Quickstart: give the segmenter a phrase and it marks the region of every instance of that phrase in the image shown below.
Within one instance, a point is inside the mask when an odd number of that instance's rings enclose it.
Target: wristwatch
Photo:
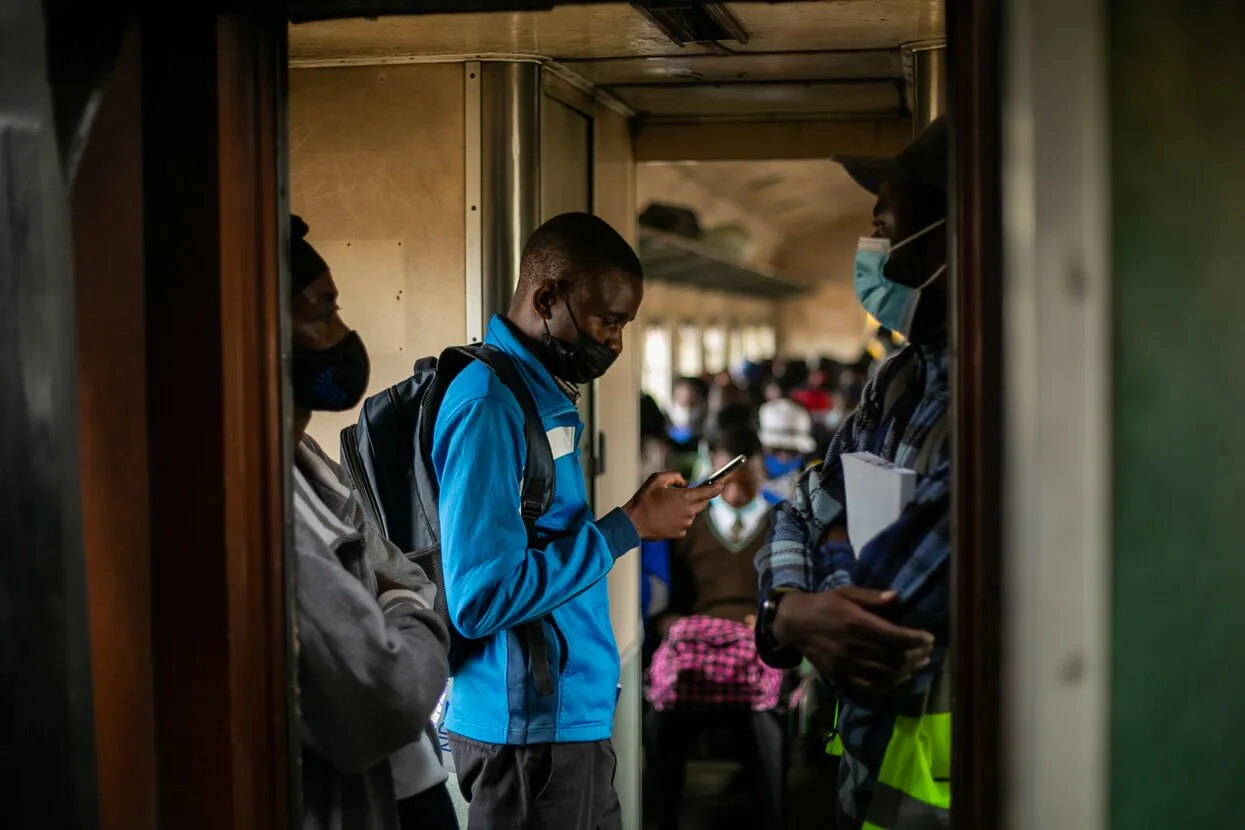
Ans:
[[[766,595],[760,609],[760,618],[756,627],[772,650],[780,647],[775,639],[773,629],[781,600],[791,592],[787,589],[772,589]]]

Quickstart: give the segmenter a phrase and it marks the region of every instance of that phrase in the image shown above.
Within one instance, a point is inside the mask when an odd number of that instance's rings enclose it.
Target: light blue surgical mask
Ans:
[[[863,307],[884,327],[908,338],[922,291],[935,281],[946,269],[945,263],[927,280],[916,288],[900,284],[886,278],[883,272],[891,253],[945,223],[943,218],[894,245],[886,238],[871,237],[860,239],[855,261],[854,280],[856,294]]]

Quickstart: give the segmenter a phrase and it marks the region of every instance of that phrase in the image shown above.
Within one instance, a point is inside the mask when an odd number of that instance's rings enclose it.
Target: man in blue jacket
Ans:
[[[610,741],[619,671],[617,647],[611,630],[606,576],[616,560],[648,539],[680,538],[721,487],[688,488],[677,472],[652,476],[627,504],[596,519],[588,503],[578,447],[584,426],[575,407],[581,385],[602,376],[621,352],[624,327],[636,317],[643,295],[642,267],[633,250],[607,223],[586,213],[556,216],[532,234],[523,252],[518,286],[508,315],[491,319],[485,341],[511,356],[532,393],[555,459],[555,497],[530,538],[520,512],[520,488],[526,453],[523,414],[514,397],[489,369],[478,362],[463,370],[447,389],[434,429],[433,462],[440,486],[440,527],[446,600],[453,623],[464,636],[485,641],[456,672],[446,725],[472,829],[557,828],[592,830],[620,827],[619,805],[612,783],[616,761]],[[555,688],[543,696],[534,682],[521,625],[540,618]]]

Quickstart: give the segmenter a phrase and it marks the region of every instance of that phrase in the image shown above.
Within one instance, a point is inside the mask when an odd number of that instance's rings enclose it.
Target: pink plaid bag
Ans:
[[[649,671],[648,701],[659,711],[675,708],[713,709],[718,708],[747,708],[753,711],[765,711],[777,707],[783,675],[782,671],[764,665],[757,656],[753,630],[744,624],[708,616],[696,615],[679,620],[671,626],[665,640],[655,652]]]

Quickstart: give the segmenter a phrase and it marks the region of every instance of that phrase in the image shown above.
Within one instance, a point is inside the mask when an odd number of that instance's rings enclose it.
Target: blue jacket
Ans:
[[[531,392],[554,454],[556,481],[552,506],[536,523],[537,539],[530,545],[520,512],[519,491],[526,453],[523,416],[516,400],[488,368],[477,362],[463,370],[447,389],[433,436],[433,465],[440,484],[439,509],[445,593],[451,619],[464,636],[487,640],[455,673],[446,729],[476,741],[497,744],[597,741],[611,736],[620,663],[610,621],[607,575],[617,559],[641,543],[635,528],[620,508],[595,521],[589,504],[578,450],[584,426],[575,407],[550,374],[499,316],[491,319],[485,341],[512,356]],[[555,688],[553,695],[539,696],[516,627],[542,617]]]

